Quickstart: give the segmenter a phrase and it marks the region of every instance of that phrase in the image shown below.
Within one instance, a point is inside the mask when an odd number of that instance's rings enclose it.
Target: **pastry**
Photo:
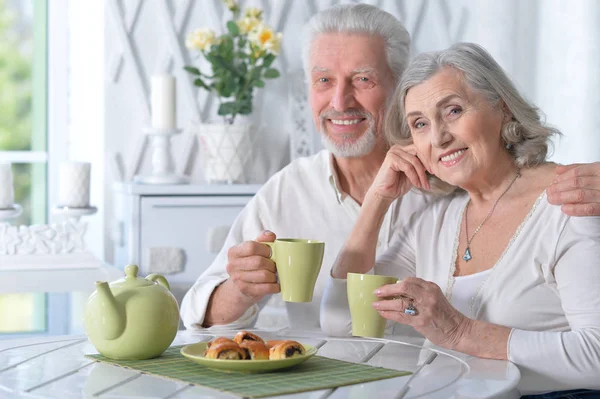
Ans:
[[[224,343],[214,344],[206,351],[205,357],[211,359],[238,360],[246,360],[246,353],[237,343],[233,343],[223,342]]]
[[[270,349],[269,360],[276,360],[290,358],[305,355],[306,352],[304,347],[299,343],[295,341],[287,340],[274,346]]]
[[[264,340],[259,336],[253,333],[246,331],[241,331],[237,333],[233,339],[235,342],[239,344],[245,341],[249,340],[250,341],[257,341],[263,343],[264,343]]]
[[[270,341],[266,341],[265,345],[266,343],[267,348],[271,349],[273,347],[281,343],[285,342],[285,340],[268,340]]]
[[[246,359],[255,360],[269,360],[269,350],[265,344],[261,342],[253,341],[246,340],[238,345],[246,352]]]
[[[218,337],[213,340],[207,343],[207,345],[204,354],[205,358],[209,349],[212,345],[216,345],[222,343],[236,343],[232,339],[224,337]]]
[[[236,343],[232,339],[224,337],[218,337],[211,341],[207,344],[207,348],[208,348],[212,345],[223,343]]]

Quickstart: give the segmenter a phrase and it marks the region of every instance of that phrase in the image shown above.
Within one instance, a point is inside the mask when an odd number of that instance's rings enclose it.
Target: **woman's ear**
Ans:
[[[501,108],[503,116],[503,122],[506,123],[511,121],[514,119],[512,113],[504,101],[501,101]]]

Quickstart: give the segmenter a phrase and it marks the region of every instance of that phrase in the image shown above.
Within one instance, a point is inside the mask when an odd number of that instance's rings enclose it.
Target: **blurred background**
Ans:
[[[221,0],[0,0],[0,161],[13,162],[15,200],[25,211],[13,224],[47,224],[49,209],[57,203],[57,163],[66,159],[92,161],[92,203],[100,209],[90,221],[86,240],[92,253],[109,263],[113,261],[111,233],[115,210],[113,185],[117,178],[110,162],[118,152],[127,160],[134,155],[149,119],[150,77],[157,73],[171,73],[177,78],[177,123],[185,133],[173,140],[174,154],[183,154],[188,137],[196,135],[193,122],[211,120],[215,112],[215,99],[193,86],[189,75],[182,70],[183,64],[202,63],[183,46],[188,32],[206,26],[221,32],[230,15]],[[445,48],[458,41],[475,41],[489,50],[528,98],[542,109],[549,123],[559,128],[565,136],[557,140],[551,160],[563,163],[600,161],[600,40],[600,2],[595,0],[477,0],[375,0],[366,2],[380,7],[398,17],[412,34],[412,54]],[[314,12],[345,1],[329,0],[240,0],[240,6],[262,7],[267,22],[283,34],[282,54],[275,62],[283,77],[269,82],[258,94],[252,120],[259,126],[247,182],[261,184],[295,157],[318,151],[321,147],[307,109],[300,104],[305,96],[301,56],[301,27]],[[11,336],[38,333],[61,333],[69,323],[73,307],[68,294],[0,294],[0,335]],[[192,184],[203,184],[201,154],[196,153],[191,173]],[[142,172],[150,167],[147,157],[141,164]],[[298,135],[312,139],[298,144]]]

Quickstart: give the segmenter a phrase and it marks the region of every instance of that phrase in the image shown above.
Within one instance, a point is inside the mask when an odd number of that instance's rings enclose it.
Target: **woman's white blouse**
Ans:
[[[454,277],[454,281],[450,303],[458,310],[466,316],[471,317],[472,308],[473,304],[473,300],[476,296],[481,285],[485,282],[492,269],[489,269],[484,271],[464,276],[460,276]]]
[[[519,388],[523,393],[582,388],[600,389],[600,217],[569,217],[561,212],[560,207],[549,204],[543,192],[519,228],[501,257],[478,289],[469,307],[472,311],[472,318],[513,328],[508,343],[508,359],[520,367],[522,378]],[[460,225],[468,196],[464,193],[432,203],[425,211],[413,216],[391,246],[376,262],[373,273],[403,277],[411,274],[438,284],[451,302]],[[347,309],[346,287],[345,280],[330,279],[322,305],[321,322],[322,328],[332,334],[347,334],[349,322],[349,311],[340,315],[340,309]]]

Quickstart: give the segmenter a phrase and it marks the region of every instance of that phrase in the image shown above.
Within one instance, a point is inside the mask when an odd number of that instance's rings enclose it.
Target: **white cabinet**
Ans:
[[[256,192],[260,186],[256,185],[144,185],[125,183],[119,183],[114,187],[116,212],[116,219],[112,227],[112,237],[114,245],[114,263],[119,269],[132,262],[140,266],[140,274],[144,276],[153,272],[165,274],[179,300],[200,274],[211,264],[221,247],[229,228],[239,213]]]

